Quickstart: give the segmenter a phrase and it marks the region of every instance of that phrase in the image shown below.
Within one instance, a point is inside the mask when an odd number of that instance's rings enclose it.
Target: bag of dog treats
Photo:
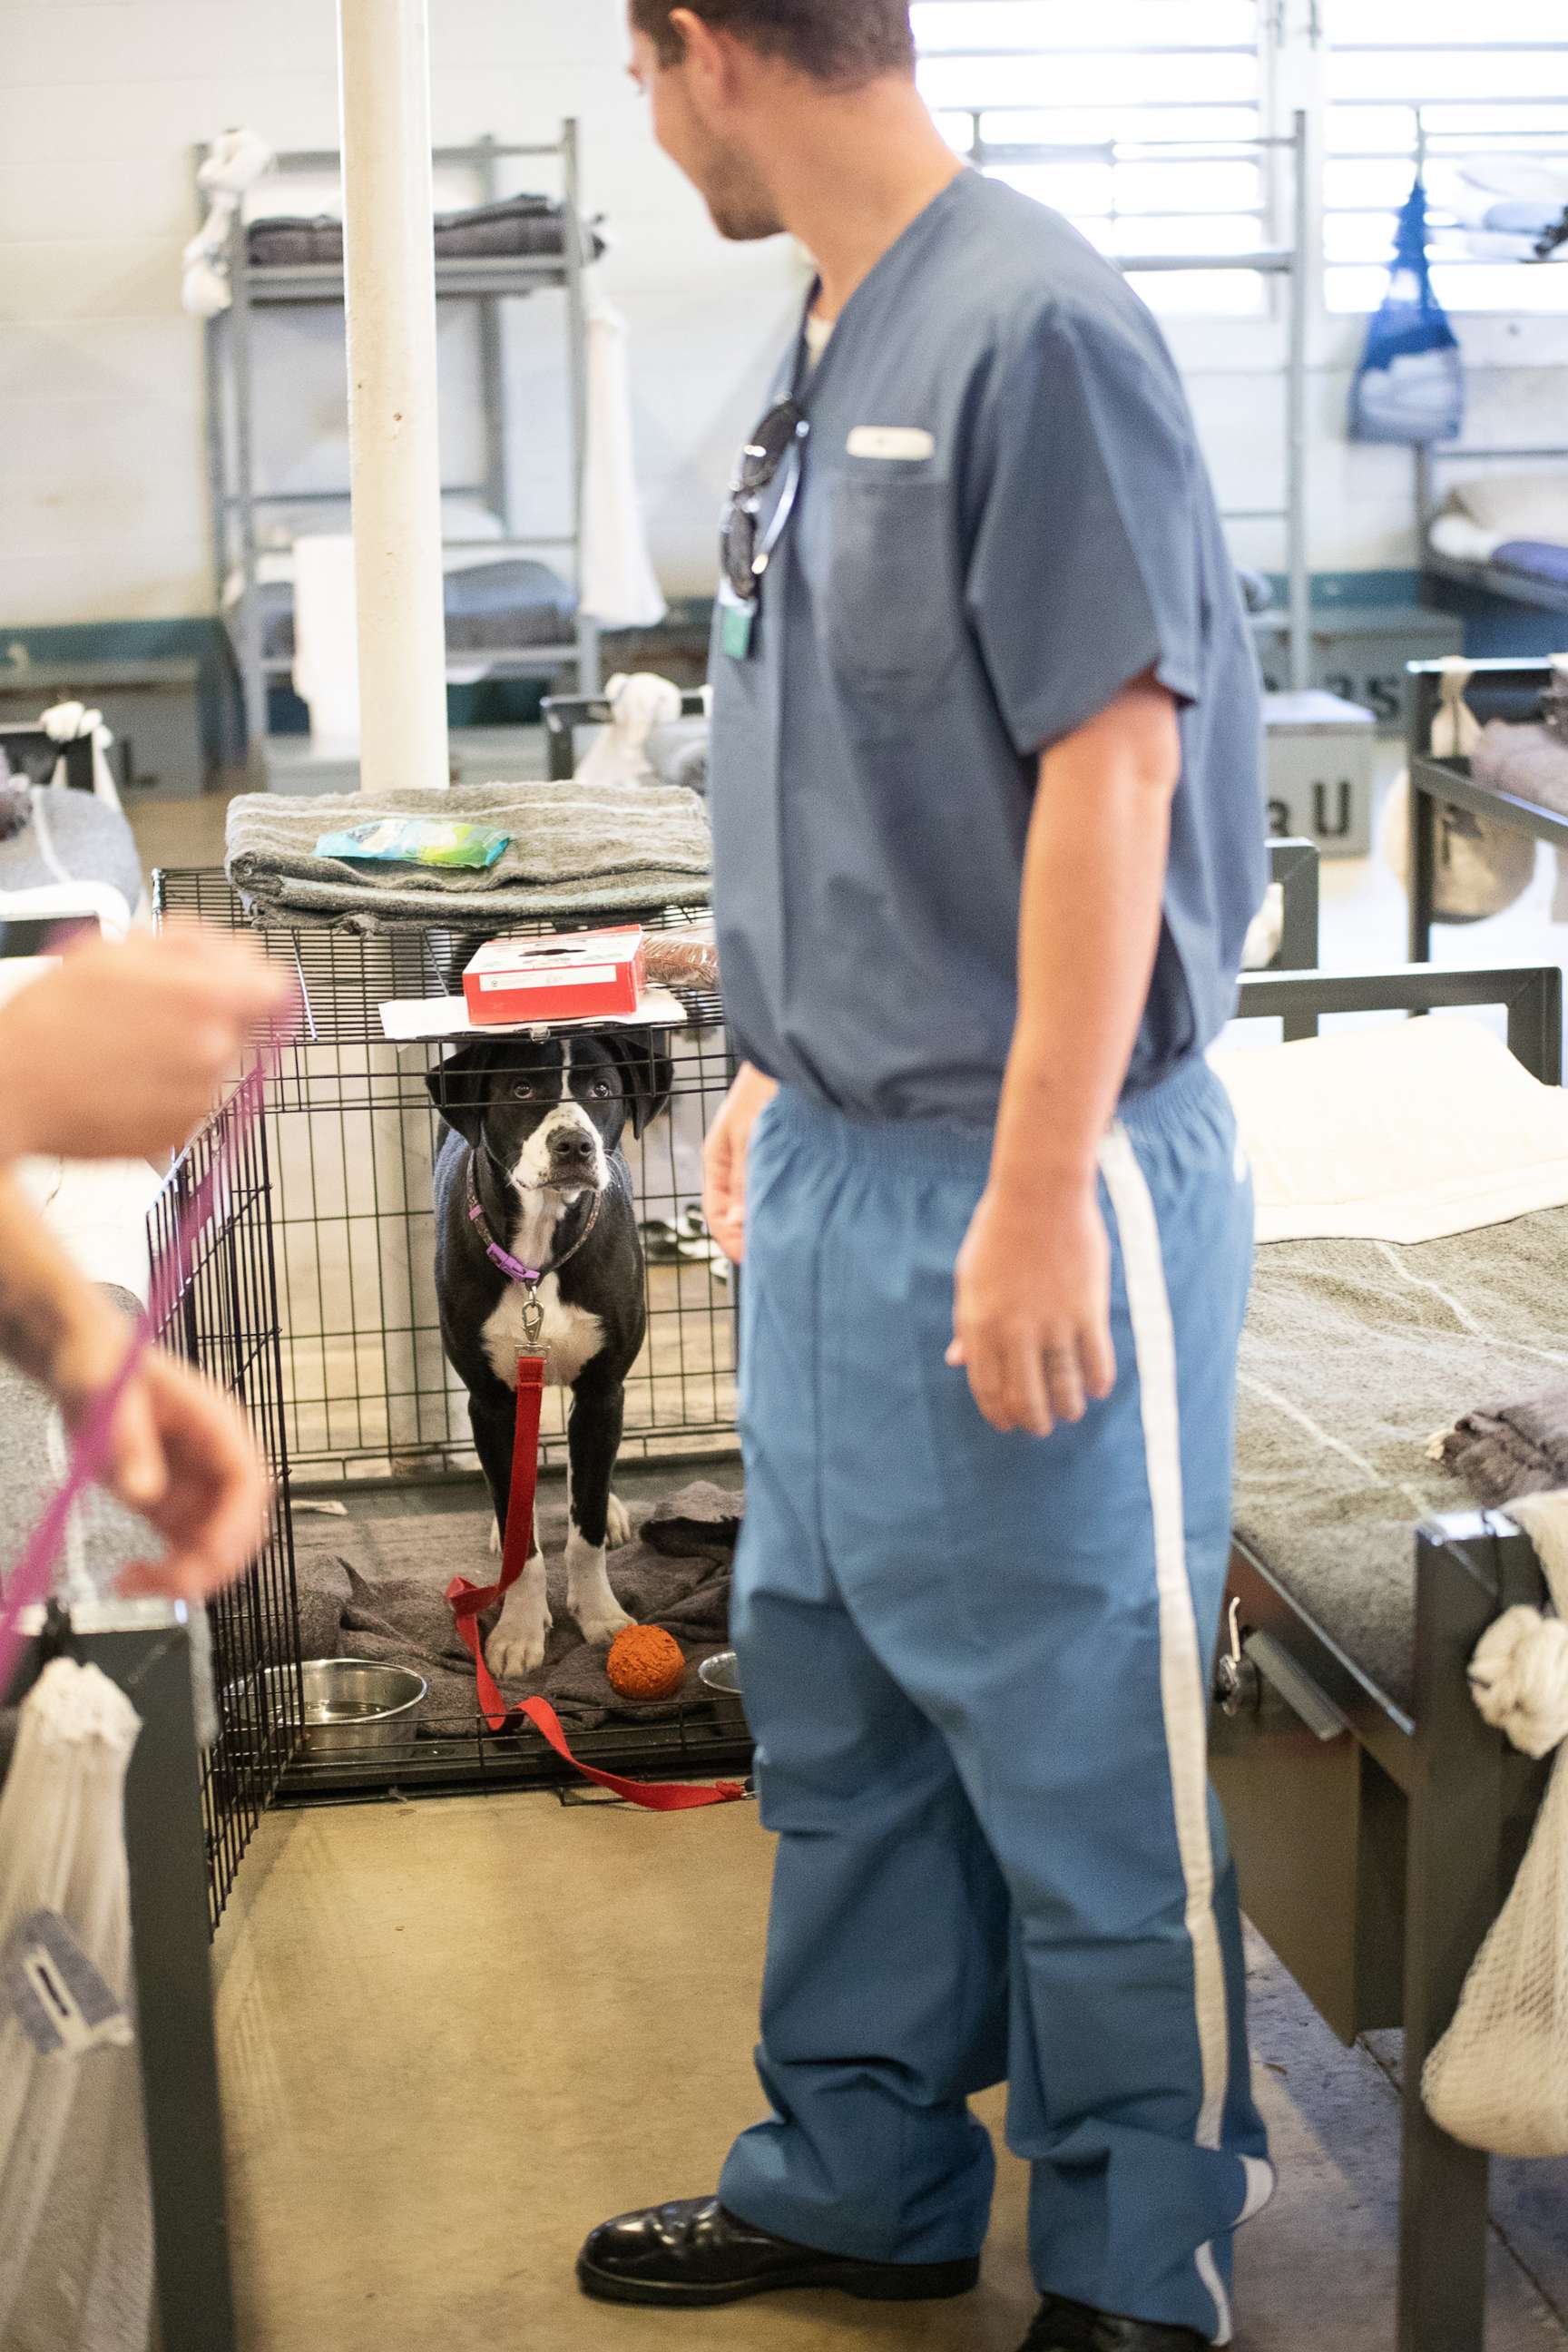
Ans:
[[[405,863],[441,868],[486,869],[493,866],[509,845],[510,837],[469,824],[384,818],[343,832],[322,835],[315,844],[315,856],[371,862]]]

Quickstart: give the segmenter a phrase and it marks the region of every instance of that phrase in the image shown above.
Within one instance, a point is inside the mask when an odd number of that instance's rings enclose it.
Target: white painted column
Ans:
[[[339,0],[350,433],[361,688],[362,790],[445,789],[448,782],[427,16],[426,0]]]

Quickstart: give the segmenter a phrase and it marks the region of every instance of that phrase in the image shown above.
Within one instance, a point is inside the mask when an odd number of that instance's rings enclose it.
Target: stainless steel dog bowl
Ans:
[[[749,1732],[742,1692],[737,1656],[733,1650],[718,1654],[703,1661],[699,1667],[700,1679],[712,1698],[718,1721],[726,1729],[743,1735]]]
[[[300,1680],[304,1711],[300,1713],[292,1672],[284,1668],[267,1669],[260,1677],[268,1715],[298,1728],[301,1751],[306,1757],[340,1756],[402,1746],[415,1736],[415,1714],[429,1688],[425,1679],[410,1669],[365,1661],[338,1658],[305,1662]]]

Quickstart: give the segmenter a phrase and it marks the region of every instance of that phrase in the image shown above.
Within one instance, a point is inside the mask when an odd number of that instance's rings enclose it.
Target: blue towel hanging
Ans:
[[[1426,186],[1419,173],[1400,215],[1388,291],[1370,324],[1366,346],[1352,390],[1351,432],[1359,440],[1420,446],[1458,437],[1463,428],[1465,407],[1463,364],[1458,341],[1432,284],[1427,255],[1428,231]]]

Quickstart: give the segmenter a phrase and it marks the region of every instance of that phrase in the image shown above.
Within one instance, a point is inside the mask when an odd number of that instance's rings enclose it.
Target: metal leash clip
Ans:
[[[537,1284],[527,1285],[525,1301],[521,1309],[521,1325],[526,1350],[531,1354],[539,1353],[545,1320],[545,1310],[540,1299]]]

